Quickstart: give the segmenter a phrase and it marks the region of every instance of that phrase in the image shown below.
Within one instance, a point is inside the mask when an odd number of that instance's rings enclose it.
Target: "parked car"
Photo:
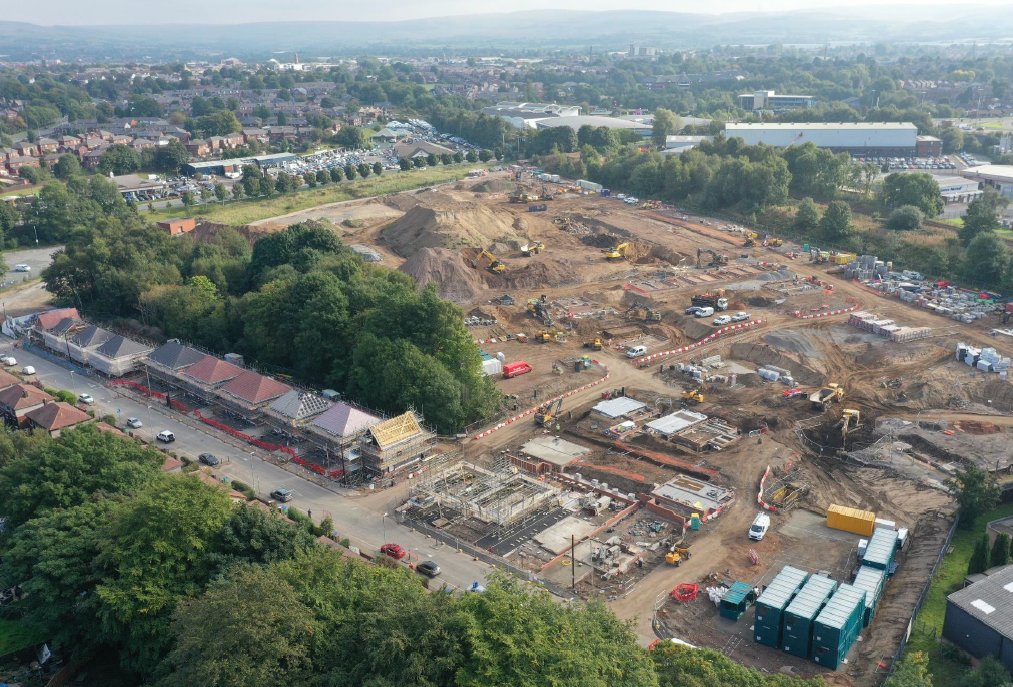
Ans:
[[[380,547],[380,553],[394,559],[399,560],[403,558],[407,555],[407,551],[402,547],[395,543],[386,543]]]
[[[173,432],[168,430],[163,430],[156,435],[157,440],[163,443],[171,443],[175,441],[175,437]]]
[[[434,561],[429,560],[421,563],[416,566],[416,571],[431,578],[435,577],[441,573],[441,567]]]
[[[219,466],[221,462],[219,458],[213,454],[209,453],[203,453],[198,456],[198,461],[202,464],[213,467]]]
[[[291,490],[287,488],[278,488],[270,492],[270,497],[275,500],[283,503],[291,501],[293,497]]]
[[[16,359],[12,356],[6,356],[0,359],[6,366],[11,367],[15,367],[18,363]]]
[[[14,271],[17,272],[31,272],[31,266],[23,263],[15,264]]]
[[[700,306],[691,306],[684,311],[684,314],[689,315],[695,315],[698,311],[700,308]]]
[[[732,315],[731,318],[732,321],[737,322],[748,320],[751,316],[749,312],[739,311]]]
[[[83,393],[78,395],[78,402],[83,404],[90,405],[94,404],[95,401],[92,395],[85,393]]]
[[[763,539],[770,526],[770,517],[765,513],[759,513],[755,518],[748,532],[748,536],[750,540],[759,541]]]
[[[126,421],[126,427],[134,429],[141,428],[143,425],[142,421],[136,417],[129,417]]]
[[[714,325],[724,325],[728,324],[732,322],[731,316],[726,315],[722,315],[717,317],[712,321]]]
[[[635,358],[644,356],[647,354],[647,350],[646,346],[638,345],[627,349],[626,353],[626,357],[631,358]]]
[[[30,365],[26,365],[21,369],[21,373],[28,376],[37,374],[34,367]]]
[[[694,314],[695,317],[700,318],[706,317],[714,315],[714,307],[700,307]]]

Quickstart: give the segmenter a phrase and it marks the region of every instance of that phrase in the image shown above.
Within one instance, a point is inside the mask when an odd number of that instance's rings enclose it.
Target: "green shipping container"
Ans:
[[[877,605],[883,592],[887,576],[886,571],[863,565],[857,574],[853,583],[854,587],[866,591],[865,610],[863,617],[863,627],[868,626],[873,619]]]
[[[727,618],[736,621],[740,619],[750,604],[756,600],[755,592],[750,584],[743,582],[735,582],[727,592],[722,597],[719,606],[719,616]]]
[[[893,561],[899,542],[899,534],[896,530],[880,527],[876,527],[866,548],[862,563],[867,566],[883,570],[889,570]]]
[[[785,566],[762,592],[754,606],[754,638],[757,643],[779,648],[781,642],[782,616],[784,610],[805,583],[809,576],[806,572],[791,566]]]
[[[825,667],[836,670],[845,659],[860,633],[865,609],[866,592],[851,585],[841,584],[813,623],[813,643],[812,660]]]
[[[781,648],[787,653],[802,658],[809,658],[811,654],[813,631],[813,622],[825,605],[837,587],[837,582],[827,577],[813,574],[784,611]]]

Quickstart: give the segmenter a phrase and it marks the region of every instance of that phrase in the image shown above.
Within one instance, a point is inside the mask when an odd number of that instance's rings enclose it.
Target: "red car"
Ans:
[[[407,554],[407,551],[399,545],[395,543],[388,543],[380,546],[380,553],[397,560],[404,558]]]

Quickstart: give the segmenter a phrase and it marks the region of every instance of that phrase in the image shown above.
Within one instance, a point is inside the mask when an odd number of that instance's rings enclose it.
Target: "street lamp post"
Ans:
[[[387,538],[386,535],[386,517],[387,519],[389,513],[385,512],[382,514],[383,534],[384,543],[386,543]]]

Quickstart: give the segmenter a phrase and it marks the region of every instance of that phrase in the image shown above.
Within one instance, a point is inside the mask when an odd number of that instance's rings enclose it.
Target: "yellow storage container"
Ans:
[[[838,255],[833,256],[833,263],[837,265],[846,265],[855,259],[856,255],[848,253],[837,254]]]
[[[827,508],[827,527],[853,533],[863,536],[871,536],[875,527],[876,513],[849,507],[832,504]]]

